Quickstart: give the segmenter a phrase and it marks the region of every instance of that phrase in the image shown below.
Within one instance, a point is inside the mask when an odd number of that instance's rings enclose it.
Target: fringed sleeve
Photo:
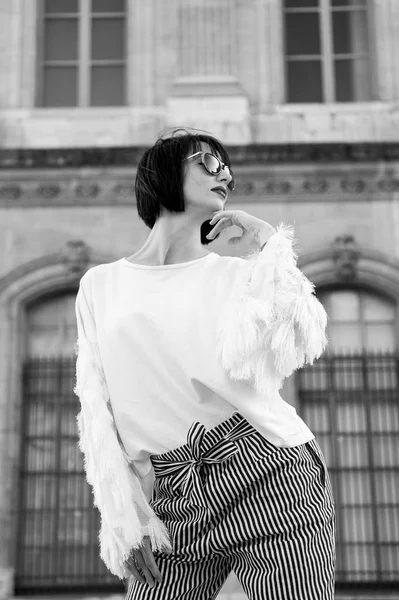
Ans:
[[[84,466],[88,483],[92,486],[95,506],[99,509],[101,517],[101,528],[99,533],[100,555],[109,570],[121,579],[129,577],[129,573],[124,564],[132,549],[139,546],[144,535],[150,535],[153,550],[172,549],[167,529],[154,513],[147,500],[138,477],[122,446],[114,422],[107,385],[101,361],[96,335],[95,323],[86,298],[81,281],[75,304],[78,332],[78,339],[75,345],[76,360],[76,384],[73,391],[80,398],[81,410],[77,417],[79,440],[79,447],[84,456]]]
[[[327,344],[326,330],[327,316],[324,308],[314,294],[314,286],[297,267],[297,255],[293,248],[294,232],[292,226],[280,223],[264,248],[250,255],[246,260],[249,264],[238,294],[227,308],[219,325],[218,338],[218,349],[223,367],[233,379],[248,381],[259,393],[274,394],[282,387],[284,378],[288,377],[293,371],[319,358]]]

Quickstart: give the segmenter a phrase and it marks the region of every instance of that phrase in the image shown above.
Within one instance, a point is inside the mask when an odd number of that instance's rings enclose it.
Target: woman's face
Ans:
[[[184,171],[183,190],[185,201],[185,210],[196,209],[196,211],[207,216],[218,210],[222,210],[226,203],[229,191],[227,186],[231,179],[231,177],[223,168],[218,175],[211,175],[205,168],[201,162],[201,156],[184,161]],[[201,142],[201,150],[215,154],[207,144]],[[198,150],[189,153],[189,156]],[[216,155],[220,160],[221,158],[217,153]]]

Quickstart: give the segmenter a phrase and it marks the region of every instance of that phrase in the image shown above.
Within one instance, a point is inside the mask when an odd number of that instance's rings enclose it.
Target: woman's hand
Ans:
[[[126,568],[129,570],[136,579],[143,583],[147,582],[152,589],[155,585],[154,578],[161,583],[162,581],[162,576],[155,562],[151,547],[150,536],[144,536],[142,543],[140,547],[132,550],[129,558],[125,563]],[[141,570],[143,574],[138,571]]]
[[[217,211],[210,222],[210,225],[217,223],[206,237],[210,240],[214,239],[215,237],[221,230],[234,225],[239,226],[243,231],[242,236],[229,239],[229,243],[234,244],[241,242],[246,236],[250,235],[255,238],[258,243],[264,243],[277,231],[270,224],[241,210],[224,210],[220,211]]]

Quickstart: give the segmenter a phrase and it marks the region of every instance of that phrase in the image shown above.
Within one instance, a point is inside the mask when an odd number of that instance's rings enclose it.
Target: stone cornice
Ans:
[[[377,165],[373,166],[362,164],[351,166],[347,164],[335,165],[272,166],[254,165],[250,167],[240,166],[235,169],[237,183],[235,192],[231,194],[228,201],[231,205],[249,202],[349,202],[382,201],[391,200],[394,194],[399,193],[399,165]],[[31,170],[25,169],[0,171],[0,207],[67,206],[100,206],[131,205],[135,203],[134,186],[135,168],[102,168]]]
[[[399,161],[399,142],[388,143],[324,143],[292,144],[252,144],[228,147],[232,162],[236,165],[264,164],[262,165],[309,163],[318,164],[346,162],[350,163],[369,162],[384,162]],[[132,167],[137,165],[146,147],[132,147],[72,148],[50,149],[0,149],[0,169],[52,169],[94,167]]]

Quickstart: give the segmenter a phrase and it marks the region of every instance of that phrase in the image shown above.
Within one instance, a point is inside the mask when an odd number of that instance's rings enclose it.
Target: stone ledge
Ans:
[[[388,162],[399,161],[399,142],[378,142],[374,143],[312,143],[290,144],[255,144],[231,145],[227,147],[232,161],[235,165],[264,164],[280,164],[313,163],[322,164],[346,162],[350,163],[373,162]],[[0,149],[0,170],[9,169],[56,169],[86,167],[111,167],[136,166],[147,146],[109,146],[105,147],[84,147],[29,149],[28,148]]]
[[[236,77],[227,75],[203,76],[198,75],[194,76],[186,76],[176,78],[171,87],[169,94],[170,96],[189,97],[193,97],[197,98],[209,96],[226,96],[245,95],[242,86]]]

